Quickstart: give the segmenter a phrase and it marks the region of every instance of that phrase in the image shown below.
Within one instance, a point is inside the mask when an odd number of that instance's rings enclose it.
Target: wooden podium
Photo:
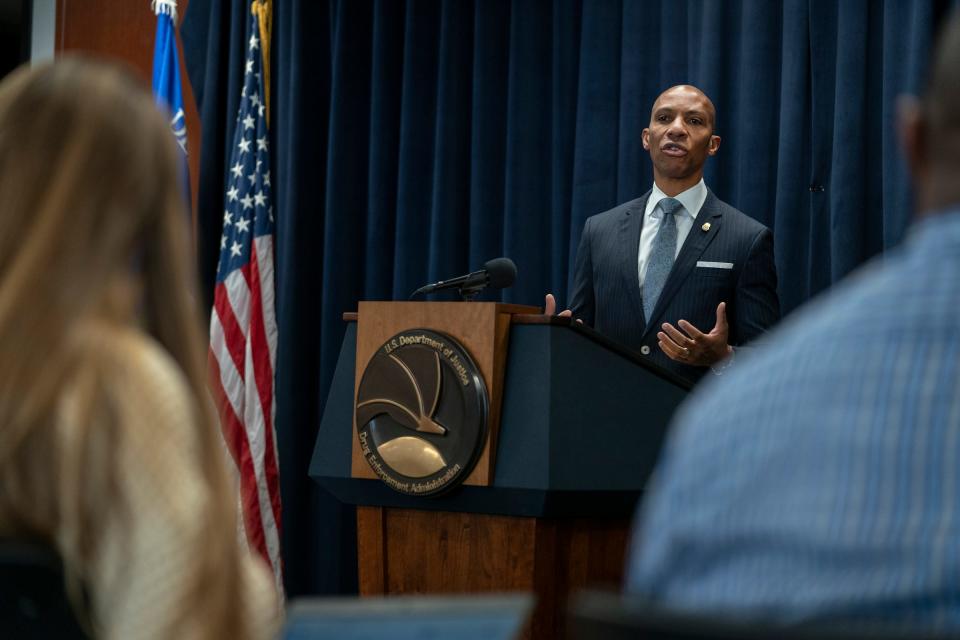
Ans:
[[[564,604],[571,591],[588,586],[618,586],[622,580],[631,515],[658,453],[667,422],[690,388],[686,383],[591,330],[564,319],[532,314],[533,308],[491,303],[363,302],[348,327],[316,443],[310,475],[344,503],[356,504],[359,582],[361,595],[525,591],[535,592],[538,603],[525,638],[562,638]],[[489,395],[489,436],[474,468],[461,486],[439,496],[425,497],[396,492],[379,479],[360,453],[354,414],[357,389],[366,363],[391,336],[414,327],[447,334],[464,346],[483,376]]]

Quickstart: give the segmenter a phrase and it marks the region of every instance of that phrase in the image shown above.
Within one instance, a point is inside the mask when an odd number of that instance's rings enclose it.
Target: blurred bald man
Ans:
[[[682,610],[772,618],[785,622],[829,622],[913,633],[944,633],[956,638],[960,628],[960,277],[960,14],[955,12],[937,44],[929,87],[922,101],[905,100],[899,105],[903,149],[915,181],[918,216],[903,246],[865,267],[769,336],[768,345],[680,410],[639,518],[628,571],[628,590]]]
[[[702,91],[690,85],[677,85],[662,92],[652,107],[649,126],[642,131],[642,142],[653,162],[654,185],[645,195],[586,220],[577,255],[570,309],[560,315],[571,315],[694,384],[713,366],[718,373],[732,362],[733,348],[751,341],[780,319],[772,234],[765,226],[718,199],[706,186],[702,177],[706,160],[718,152],[721,139],[714,131],[716,117],[714,105]],[[547,296],[546,313],[553,314],[555,304],[552,295]]]

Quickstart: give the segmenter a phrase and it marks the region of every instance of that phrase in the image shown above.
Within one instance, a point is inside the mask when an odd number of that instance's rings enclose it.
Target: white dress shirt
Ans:
[[[638,267],[639,285],[642,293],[650,255],[663,215],[662,210],[658,205],[662,199],[670,197],[663,193],[654,182],[654,184],[646,205],[640,237],[638,255]],[[675,252],[676,257],[690,231],[697,216],[707,197],[707,189],[702,178],[696,185],[673,197],[683,205],[682,212],[678,211],[676,215],[677,241]]]

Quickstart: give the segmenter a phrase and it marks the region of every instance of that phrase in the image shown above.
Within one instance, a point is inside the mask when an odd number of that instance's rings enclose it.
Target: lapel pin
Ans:
[[[710,230],[711,226],[712,225],[708,222],[704,222],[701,228],[704,232],[708,232]]]

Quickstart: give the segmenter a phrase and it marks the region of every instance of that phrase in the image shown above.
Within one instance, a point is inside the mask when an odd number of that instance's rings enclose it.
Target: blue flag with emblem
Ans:
[[[154,53],[152,86],[157,102],[169,113],[171,129],[184,155],[187,155],[187,136],[182,94],[175,30],[177,11],[176,0],[152,0],[152,7],[157,16],[157,27]]]

